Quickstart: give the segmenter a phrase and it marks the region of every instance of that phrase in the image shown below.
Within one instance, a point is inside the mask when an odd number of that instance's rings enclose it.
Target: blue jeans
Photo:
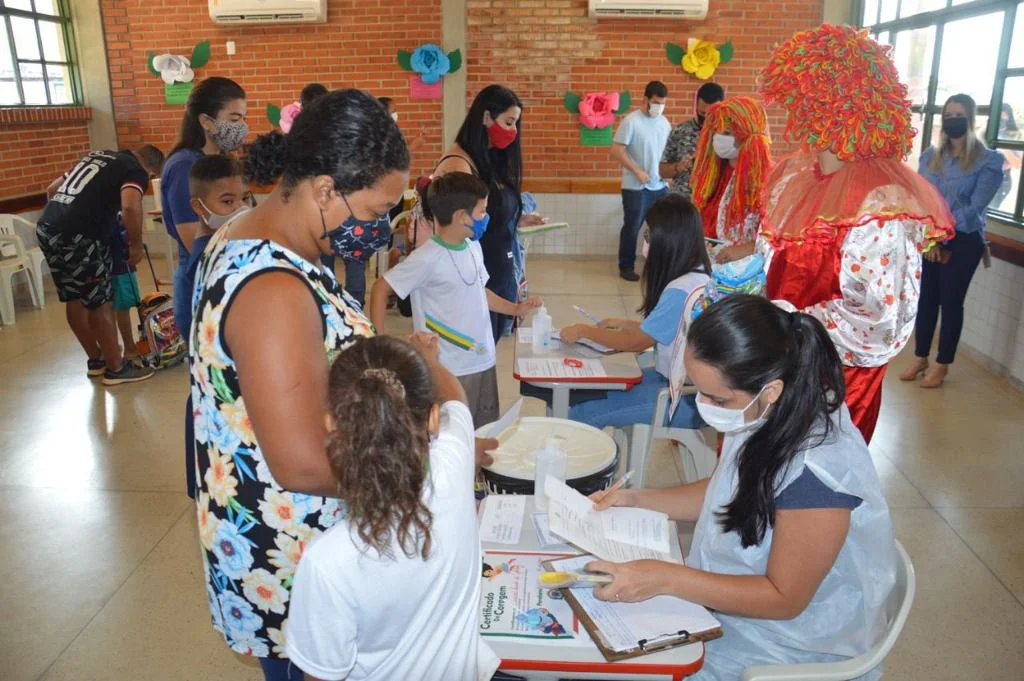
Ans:
[[[188,263],[189,256],[186,254],[182,260],[179,253],[179,260],[173,276],[173,284],[172,305],[174,320],[180,334],[187,344],[189,340],[189,330],[191,319],[192,290],[189,284]]]
[[[658,190],[621,190],[624,215],[624,221],[620,233],[620,240],[618,258],[619,269],[633,271],[635,264],[637,239],[649,208],[657,200],[668,194],[668,188],[663,188]]]
[[[345,289],[361,306],[365,307],[366,280],[365,267],[365,262],[345,260]]]
[[[281,660],[269,658],[260,658],[260,665],[263,672],[265,681],[304,681],[304,675],[302,671],[299,667],[289,660]]]
[[[570,408],[569,416],[571,420],[578,421],[600,429],[608,426],[617,427],[624,427],[636,424],[650,424],[654,415],[654,409],[658,393],[662,389],[668,387],[668,380],[653,368],[643,369],[643,377],[641,382],[628,391],[609,391],[606,398],[584,402]],[[685,396],[681,400],[669,425],[676,428],[695,429],[704,425],[696,409],[693,396]]]

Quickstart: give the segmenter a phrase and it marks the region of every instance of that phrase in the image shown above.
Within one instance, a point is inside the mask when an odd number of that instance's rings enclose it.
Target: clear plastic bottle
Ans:
[[[547,352],[551,347],[552,321],[550,316],[547,312],[545,306],[541,305],[534,314],[532,322],[532,349],[534,353],[540,353]]]
[[[547,476],[552,476],[560,480],[565,481],[567,474],[567,454],[559,445],[557,439],[549,438],[546,442],[544,448],[536,452],[535,465],[535,484],[534,488],[535,502],[535,508],[540,511],[546,511],[548,507],[548,501],[544,486]]]

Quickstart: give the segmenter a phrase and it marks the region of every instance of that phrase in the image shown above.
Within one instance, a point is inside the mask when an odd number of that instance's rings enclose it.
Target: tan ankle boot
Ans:
[[[927,358],[915,358],[912,364],[900,374],[899,379],[902,381],[914,381],[928,370],[929,364]]]
[[[933,389],[941,387],[948,373],[948,365],[937,364],[937,365],[928,369],[923,380],[919,383],[921,388],[929,389]]]

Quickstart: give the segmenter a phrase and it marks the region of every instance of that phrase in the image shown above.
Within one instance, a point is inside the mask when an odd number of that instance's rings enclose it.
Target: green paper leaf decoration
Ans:
[[[581,97],[570,91],[567,91],[564,96],[563,101],[565,107],[570,113],[579,114],[579,105],[581,101]]]
[[[397,56],[398,62],[401,68],[406,71],[412,71],[411,60],[411,53],[407,51],[403,50],[399,50]]]
[[[147,66],[150,73],[156,76],[161,76],[160,72],[154,67],[153,63],[155,56],[153,53],[148,53]]]
[[[619,93],[620,101],[618,109],[614,112],[617,116],[628,112],[631,107],[631,96],[629,91],[623,91]]]
[[[734,48],[731,40],[720,45],[718,48],[720,55],[720,64],[725,64],[732,60],[734,53]]]
[[[666,43],[666,55],[669,61],[674,64],[679,65],[686,53],[685,49],[681,46],[673,43]]]
[[[462,67],[462,57],[460,49],[457,49],[447,54],[450,62],[449,74],[457,72]]]
[[[268,104],[266,110],[267,117],[273,126],[280,126],[281,110],[277,105],[272,104]]]
[[[193,70],[205,66],[209,61],[211,54],[210,41],[201,41],[194,49],[190,58],[190,65]]]

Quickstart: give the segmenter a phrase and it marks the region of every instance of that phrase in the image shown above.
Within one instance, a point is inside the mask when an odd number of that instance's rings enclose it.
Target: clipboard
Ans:
[[[714,640],[723,636],[721,626],[693,633],[685,629],[670,631],[654,636],[637,640],[635,647],[627,650],[615,650],[609,645],[608,640],[590,614],[569,588],[558,589],[590,636],[606,660],[613,662],[631,659],[689,644]],[[568,559],[559,558],[545,561],[541,564],[546,570],[555,571],[559,569],[557,564]]]

